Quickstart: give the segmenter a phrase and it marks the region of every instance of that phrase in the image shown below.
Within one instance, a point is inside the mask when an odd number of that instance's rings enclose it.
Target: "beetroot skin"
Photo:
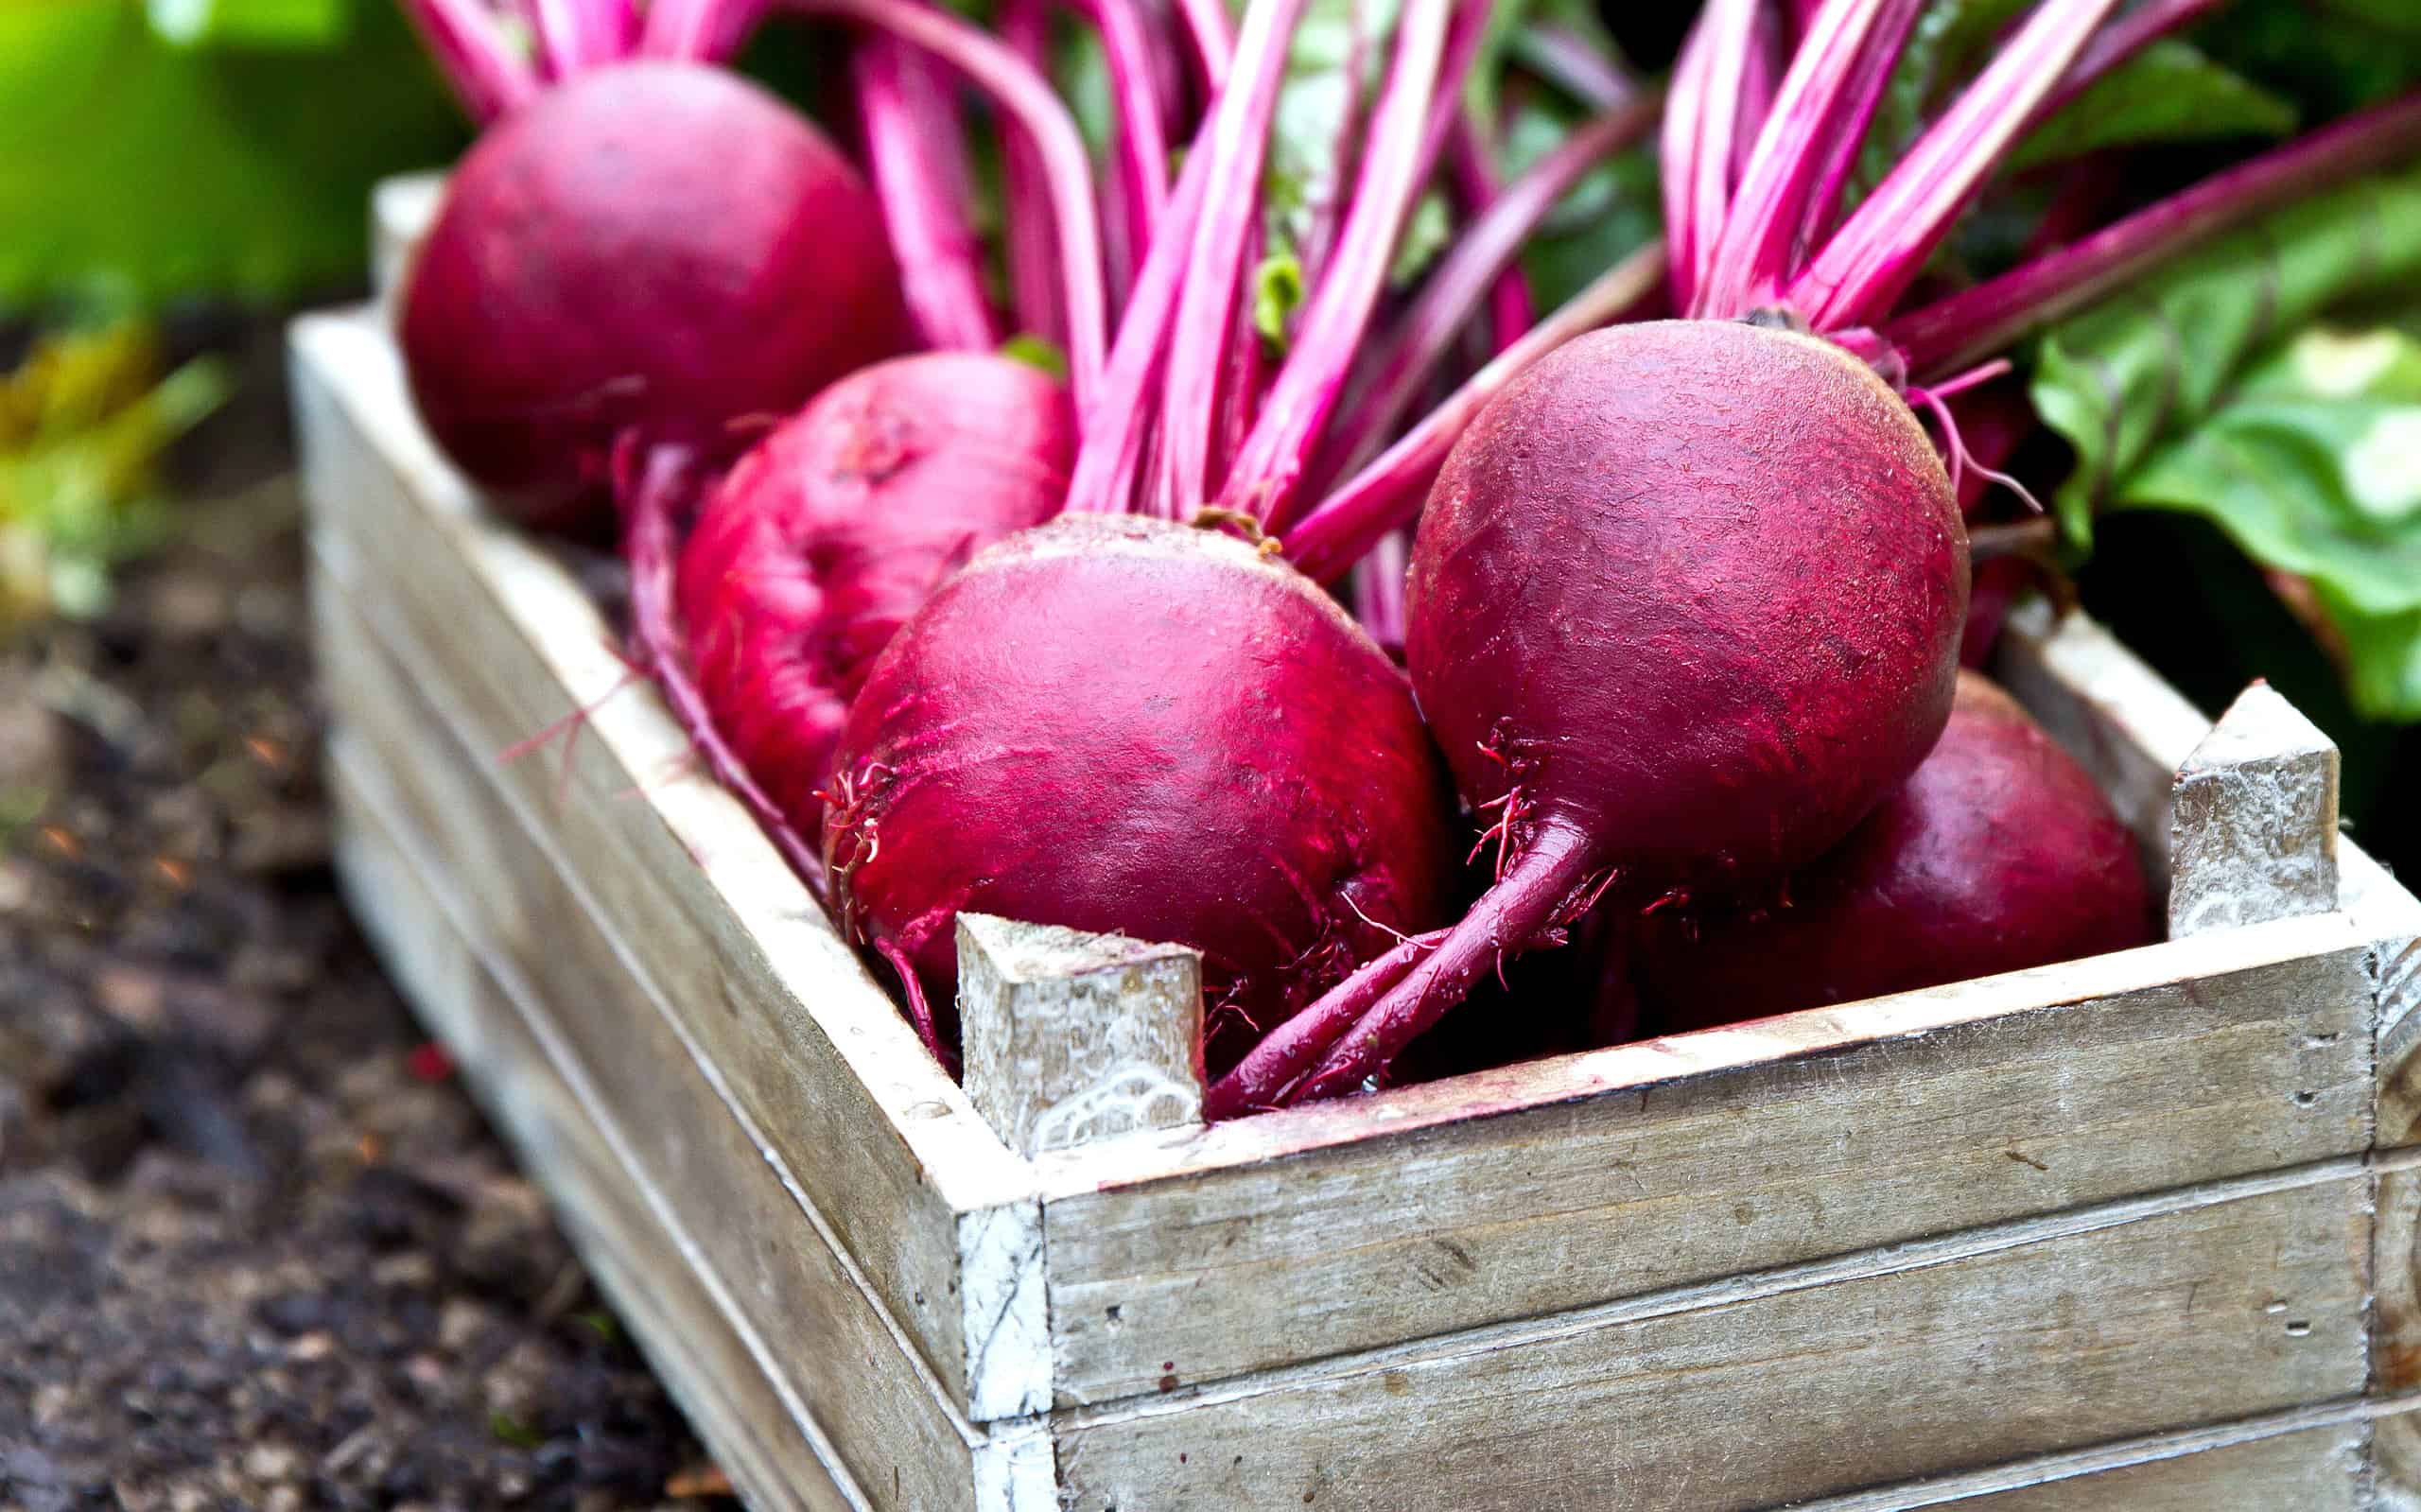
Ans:
[[[949,1002],[955,983],[954,915],[961,910],[1193,946],[1205,952],[1206,1058],[1213,1072],[1359,961],[1446,916],[1455,862],[1446,778],[1400,673],[1331,599],[1291,568],[1225,535],[1140,517],[1074,514],[993,546],[937,593],[877,660],[844,731],[824,843],[843,917],[859,935],[905,954],[934,1002]]]
[[[1634,904],[1666,892],[1728,889],[1781,876],[1831,847],[1925,756],[1948,717],[1968,582],[1965,532],[1944,470],[1908,407],[1865,365],[1829,341],[1745,322],[1668,321],[1611,327],[1567,343],[1506,388],[1458,441],[1429,497],[1414,547],[1406,654],[1414,687],[1468,803],[1493,825],[1500,879],[1444,941],[1407,970],[1373,967],[1303,1018],[1295,1034],[1358,1014],[1332,1047],[1274,1041],[1213,1104],[1223,1113],[1274,1100],[1326,1048],[1294,1095],[1311,1099],[1358,1088],[1493,965],[1610,887]]]
[[[643,440],[728,452],[735,419],[787,414],[836,377],[906,346],[908,326],[876,201],[860,175],[813,127],[772,96],[720,68],[675,62],[622,62],[571,77],[491,128],[462,161],[409,273],[399,334],[413,396],[424,421],[445,453],[523,523],[562,530],[602,522],[607,452],[623,430],[636,427]]]
[[[1974,672],[1962,674],[1948,726],[1931,755],[1843,843],[1789,880],[1786,906],[1660,913],[1646,923],[1635,971],[1657,1029],[1671,1033],[1974,978],[2144,945],[2154,938],[2149,893],[2133,836],[2082,770],[2006,694]]]
[[[676,594],[693,672],[719,729],[768,795],[811,843],[821,823],[823,788],[845,718],[875,657],[944,577],[985,545],[1056,514],[1066,495],[1074,448],[1074,416],[1062,386],[1031,365],[992,355],[934,353],[883,361],[839,381],[739,461],[707,502],[682,553]]]

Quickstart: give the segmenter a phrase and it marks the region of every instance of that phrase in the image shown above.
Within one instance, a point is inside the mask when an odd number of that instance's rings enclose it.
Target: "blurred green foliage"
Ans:
[[[168,446],[218,406],[228,382],[217,364],[200,359],[165,372],[165,356],[147,323],[130,319],[102,328],[57,334],[42,339],[16,372],[0,375],[0,635],[54,613],[81,617],[106,604],[111,568],[162,540],[168,517],[156,490],[158,461]]]
[[[468,131],[390,0],[41,0],[0,5],[0,312],[59,306],[120,313],[188,299],[278,302],[357,282],[365,274],[367,189],[381,175],[450,160]]]

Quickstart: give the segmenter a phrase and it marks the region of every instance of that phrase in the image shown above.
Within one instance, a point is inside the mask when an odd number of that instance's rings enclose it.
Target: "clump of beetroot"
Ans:
[[[785,414],[843,374],[905,347],[908,327],[877,203],[861,176],[813,127],[775,98],[722,68],[685,61],[626,61],[595,68],[550,86],[492,126],[462,160],[411,267],[401,313],[401,343],[412,392],[423,420],[449,458],[522,522],[556,530],[602,524],[610,449],[625,432],[717,455],[736,448],[735,419]]]
[[[849,929],[912,973],[931,1000],[948,1004],[955,986],[954,916],[962,910],[1194,946],[1205,953],[1206,1059],[1213,1072],[1362,959],[1445,916],[1455,864],[1444,775],[1401,674],[1333,600],[1290,567],[1224,534],[1132,516],[1071,515],[993,546],[940,589],[875,662],[843,732],[824,842],[835,899]]]
[[[1678,1032],[2015,970],[2148,944],[2154,938],[2149,893],[2134,838],[2088,776],[2009,696],[1976,673],[1962,673],[1948,725],[1930,756],[1841,844],[1790,878],[1784,898],[1754,907],[1664,911],[1644,921],[1635,974],[1658,1030]]]
[[[1075,447],[1075,419],[1062,385],[1037,369],[1008,357],[936,352],[880,362],[830,386],[797,416],[760,441],[730,470],[705,504],[681,554],[676,599],[693,674],[723,737],[776,805],[813,841],[834,742],[871,662],[943,578],[985,546],[1059,513]]]
[[[1214,1090],[1218,1114],[1268,1103],[1296,1084],[1307,1099],[1358,1087],[1498,964],[1616,888],[1634,904],[1668,892],[1753,885],[1805,864],[1836,843],[1925,756],[1948,717],[1969,581],[1965,534],[1946,474],[1907,406],[1866,365],[1831,342],[1743,322],[1688,321],[1618,326],[1570,341],[1505,388],[1455,445],[1421,515],[1412,566],[1406,653],[1413,685],[1468,804],[1489,822],[1499,881],[1435,947],[1372,965],[1255,1051],[1237,1082]]]

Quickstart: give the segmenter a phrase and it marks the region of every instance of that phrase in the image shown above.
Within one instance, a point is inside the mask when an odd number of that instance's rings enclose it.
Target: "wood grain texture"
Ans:
[[[2376,1403],[2343,1401],[2200,1428],[2170,1432],[1918,1482],[1793,1503],[1793,1512],[1916,1512],[1920,1508],[1951,1507],[1960,1512],[2362,1512],[2372,1506],[2368,1451]]]
[[[963,912],[957,917],[958,1007],[967,1096],[1012,1149],[1027,1154],[1069,1149],[1127,1133],[1198,1126],[1204,1092],[1200,953],[1189,948]]]
[[[383,316],[392,317],[409,262],[429,222],[433,219],[444,187],[445,176],[440,171],[393,176],[374,187],[370,211],[370,239],[373,298]]]
[[[1320,1373],[1290,1372],[1065,1416],[1058,1459],[1072,1506],[1178,1512],[1243,1507],[1533,1509],[1621,1505],[1629,1511],[1728,1512],[2348,1395],[2361,1388],[2367,1182],[2347,1160],[2316,1183],[1877,1275],[1810,1272],[1807,1284],[1716,1305],[1607,1310],[1373,1353]]]
[[[2172,798],[2168,932],[2172,941],[2283,917],[2326,912],[2339,907],[2339,753],[2335,744],[2265,683],[2256,683],[2240,695],[2181,765]]]
[[[1037,1246],[1029,1242],[1033,1221],[995,1210],[1030,1205],[1030,1169],[1002,1144],[931,1057],[735,800],[685,769],[686,743],[650,690],[631,687],[596,605],[571,577],[534,547],[486,519],[411,420],[390,342],[359,314],[305,319],[294,327],[295,380],[318,565],[403,661],[409,679],[523,812],[542,816],[574,886],[635,976],[650,983],[772,1145],[949,1390],[978,1418],[1016,1416],[1047,1400]],[[500,755],[581,709],[588,711],[569,745],[506,764]],[[981,1312],[958,1282],[970,1266],[996,1279]]]
[[[834,1478],[821,1453],[822,1433],[801,1402],[784,1394],[737,1316],[728,1294],[694,1272],[672,1236],[668,1212],[634,1181],[620,1152],[549,1060],[515,1000],[455,930],[433,895],[444,881],[426,876],[400,846],[388,821],[340,769],[334,772],[338,870],[356,912],[431,1028],[447,1044],[479,1103],[531,1169],[544,1172],[549,1202],[593,1277],[734,1486],[758,1512],[847,1512],[866,1503]]]
[[[1063,1403],[1154,1393],[1169,1375],[1190,1383],[2110,1199],[2361,1151],[2370,1138],[2370,1029],[2364,950],[2342,915],[2238,930],[2188,947],[2165,947],[1400,1089],[1384,1097],[1223,1123],[1191,1135],[1138,1136],[1078,1158],[1044,1157],[1052,1325]]]
[[[439,909],[458,934],[509,987],[561,1075],[576,1086],[631,1179],[660,1194],[666,1227],[680,1236],[690,1264],[727,1284],[740,1324],[764,1341],[767,1371],[832,1434],[833,1454],[876,1506],[941,1508],[970,1505],[974,1434],[798,1194],[783,1165],[734,1114],[652,995],[618,968],[610,944],[555,870],[560,864],[424,709],[352,611],[324,592],[315,605],[324,670],[340,726],[330,756],[352,808],[378,816],[394,846],[449,878]],[[364,893],[357,903],[374,911],[379,898]]]

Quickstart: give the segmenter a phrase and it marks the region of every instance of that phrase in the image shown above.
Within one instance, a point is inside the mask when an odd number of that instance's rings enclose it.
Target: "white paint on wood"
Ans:
[[[959,1010],[967,1093],[1010,1147],[1029,1155],[1062,1150],[1137,1131],[1185,1127],[1199,1123],[1202,1099],[1200,954],[1193,949],[964,912],[958,916]]]
[[[1044,1241],[1039,1203],[1029,1198],[959,1215],[960,1296],[967,1342],[969,1416],[978,1422],[1020,1416],[1048,1410],[1053,1395],[1053,1358],[1048,1326]]]
[[[1066,1504],[1060,1500],[1053,1438],[1046,1426],[1019,1425],[995,1430],[991,1437],[977,1449],[974,1466],[975,1512],[1062,1512]]]
[[[2170,937],[2175,940],[2279,918],[2330,912],[2338,906],[2338,749],[2317,727],[2266,684],[2256,683],[2244,691],[2180,767],[2172,804],[2171,880],[2168,912]]]
[[[382,310],[392,312],[411,256],[435,214],[444,190],[445,176],[441,170],[403,175],[382,181],[374,189],[371,201],[372,287],[374,300]]]

